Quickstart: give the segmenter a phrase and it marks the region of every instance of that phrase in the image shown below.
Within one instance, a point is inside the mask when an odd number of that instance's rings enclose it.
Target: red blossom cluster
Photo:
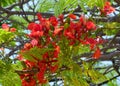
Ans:
[[[22,52],[28,51],[33,48],[36,47],[42,49],[47,49],[52,48],[52,50],[49,50],[43,53],[45,54],[42,55],[42,59],[38,59],[38,58],[31,54],[31,56],[36,60],[34,62],[24,59],[25,58],[21,55],[19,56],[19,60],[23,61],[26,65],[26,68],[22,69],[25,70],[31,70],[35,68],[39,69],[38,70],[37,73],[33,73],[31,74],[27,73],[20,75],[22,82],[22,86],[35,86],[36,83],[38,83],[42,84],[47,82],[47,80],[45,76],[45,75],[49,70],[49,73],[53,73],[57,71],[58,69],[58,59],[59,55],[61,52],[64,53],[60,48],[61,48],[59,45],[59,41],[63,41],[63,39],[66,39],[68,41],[68,45],[71,46],[80,45],[78,44],[90,45],[91,49],[91,50],[95,50],[95,52],[93,56],[96,59],[100,57],[100,49],[96,46],[99,44],[103,42],[98,36],[98,38],[94,38],[90,37],[90,33],[91,33],[96,30],[96,26],[94,22],[90,20],[85,19],[84,15],[79,18],[79,21],[74,21],[76,18],[77,17],[73,14],[69,14],[67,19],[65,20],[63,15],[60,15],[58,18],[54,17],[54,16],[47,19],[42,17],[40,14],[37,14],[37,18],[38,16],[39,23],[35,23],[33,22],[28,25],[28,29],[30,30],[30,34],[27,34],[27,36],[31,39],[30,43],[26,43],[21,51]]]
[[[115,8],[112,7],[110,2],[108,1],[106,1],[103,8],[101,10],[101,14],[106,15],[107,15],[115,11]]]
[[[6,31],[15,32],[16,32],[16,28],[11,28],[7,25],[9,24],[4,23],[3,25],[2,23],[2,29]]]
[[[22,82],[22,86],[35,86],[36,83],[38,83],[42,84],[47,82],[46,77],[45,79],[45,75],[46,71],[49,71],[51,73],[57,72],[56,71],[58,67],[58,64],[56,63],[57,61],[58,55],[60,51],[59,45],[58,47],[55,43],[52,43],[53,50],[48,51],[46,52],[42,55],[42,59],[41,60],[37,58],[39,57],[33,57],[35,56],[31,54],[31,55],[35,60],[34,62],[24,59],[24,58],[21,54],[18,58],[18,59],[24,62],[26,66],[27,67],[22,70],[31,70],[35,69],[33,68],[38,69],[37,73],[27,74],[27,73],[20,75]],[[26,43],[24,46],[24,47],[21,51],[22,53],[29,50],[34,47],[37,46],[35,47],[42,48],[46,48],[46,46],[42,46],[39,44],[38,43],[39,40],[37,40],[34,38],[30,43]]]

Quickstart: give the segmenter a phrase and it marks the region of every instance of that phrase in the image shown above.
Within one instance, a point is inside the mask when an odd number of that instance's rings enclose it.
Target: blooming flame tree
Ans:
[[[30,33],[26,35],[32,40],[30,42],[25,44],[23,50],[22,48],[21,53],[18,57],[19,60],[24,62],[25,64],[25,68],[22,69],[25,70],[29,70],[33,71],[33,69],[36,69],[36,72],[30,73],[20,74],[21,79],[22,81],[22,85],[25,86],[35,86],[38,82],[38,84],[42,84],[48,82],[48,79],[46,75],[54,74],[55,73],[60,72],[61,68],[63,68],[63,66],[68,68],[75,67],[70,64],[70,63],[74,64],[74,62],[72,62],[72,58],[74,55],[74,50],[78,49],[75,47],[82,45],[82,46],[86,46],[89,45],[90,49],[94,51],[94,54],[91,56],[95,59],[99,59],[101,53],[100,49],[98,45],[103,43],[103,42],[102,38],[98,37],[94,37],[94,39],[92,36],[94,32],[97,28],[96,24],[91,20],[87,19],[82,15],[80,17],[78,21],[75,21],[76,17],[74,14],[69,14],[67,18],[65,20],[63,15],[61,15],[57,18],[53,16],[47,19],[42,17],[41,14],[37,14],[38,19],[39,23],[33,23],[35,22],[29,23],[28,28],[30,31]],[[102,13],[104,13],[106,15],[114,11],[114,8],[110,7],[110,6],[109,2],[106,2],[104,8],[102,9]],[[63,62],[62,64],[61,62],[61,58]],[[69,62],[65,63],[63,63],[67,61]]]

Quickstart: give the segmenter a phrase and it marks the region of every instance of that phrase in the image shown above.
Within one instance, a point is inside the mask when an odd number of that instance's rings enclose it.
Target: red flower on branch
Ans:
[[[63,14],[62,14],[58,16],[59,20],[60,20],[60,24],[63,24],[64,16]]]
[[[99,59],[101,55],[101,52],[99,48],[97,47],[93,55],[94,60],[95,59]]]
[[[65,30],[64,35],[65,36],[69,39],[75,39],[75,37],[73,33],[67,30]]]
[[[8,30],[9,28],[8,24],[4,23],[3,25],[2,23],[2,28]]]
[[[106,1],[104,6],[101,10],[101,14],[106,15],[107,15],[115,11],[115,8],[112,7],[110,2],[108,1]]]
[[[32,31],[28,36],[32,38],[39,39],[42,35],[43,37],[44,32],[42,31]]]
[[[42,26],[39,24],[34,23],[30,23],[28,26],[28,29],[32,31],[42,31]]]
[[[94,59],[98,59],[100,57],[101,53],[99,47],[98,49],[98,44],[102,43],[101,39],[99,37],[97,38],[89,38],[89,33],[95,30],[96,30],[96,26],[94,22],[85,18],[84,16],[81,16],[78,22],[74,22],[74,19],[76,19],[76,16],[73,14],[69,14],[68,16],[69,18],[65,20],[63,15],[60,15],[58,19],[54,16],[47,19],[42,17],[41,14],[37,14],[37,15],[39,22],[40,23],[30,23],[28,26],[29,31],[30,29],[30,34],[28,34],[28,36],[31,40],[30,42],[25,44],[23,50],[22,48],[21,52],[29,51],[30,49],[35,47],[40,48],[41,51],[42,49],[44,50],[39,52],[41,52],[40,55],[41,59],[37,59],[39,58],[31,55],[33,54],[29,54],[37,61],[33,62],[25,59],[24,58],[21,54],[19,57],[19,60],[24,62],[26,66],[25,70],[29,70],[37,67],[38,71],[36,74],[28,75],[30,74],[21,76],[23,86],[28,86],[28,82],[30,81],[30,82],[29,86],[35,86],[35,82],[33,77],[37,77],[36,78],[40,84],[46,83],[47,81],[46,74],[55,73],[59,68],[59,58],[61,53],[64,54],[61,47],[61,41],[65,41],[68,47],[70,46],[74,46],[73,47],[77,45],[77,46],[81,43],[84,45],[90,45],[91,50],[95,50],[95,54],[94,52],[93,57]],[[44,49],[45,47],[46,49],[45,51]],[[26,79],[27,77],[27,81]],[[68,51],[69,53],[69,50]],[[32,80],[34,81],[31,81]]]
[[[62,27],[58,28],[55,28],[54,32],[53,33],[54,36],[59,34],[63,29]]]
[[[88,21],[86,24],[86,28],[89,30],[93,29],[94,31],[96,29],[96,25],[91,21]]]
[[[49,20],[53,26],[57,26],[58,25],[58,21],[56,17],[52,16],[54,17],[50,17]]]
[[[33,40],[32,39],[30,43],[33,47],[38,45],[38,40],[34,39]]]
[[[11,28],[7,25],[9,24],[4,23],[3,25],[2,23],[2,29],[6,31],[15,32],[16,32],[16,28]]]
[[[76,15],[72,14],[69,14],[68,17],[72,19],[76,19]]]
[[[10,32],[16,32],[16,28],[10,28]]]
[[[32,44],[30,43],[26,43],[24,46],[24,50],[28,50],[32,48]]]
[[[39,61],[38,64],[39,70],[40,70],[37,74],[37,78],[39,81],[39,83],[44,84],[42,83],[46,83],[47,79],[46,81],[44,74],[45,76],[45,72],[47,68],[46,64],[42,63],[42,61]]]
[[[36,84],[36,79],[35,81],[32,77],[28,77],[28,79],[23,79],[22,82],[22,86],[35,86]]]
[[[58,63],[57,65],[51,66],[50,65],[50,70],[53,74],[54,73],[56,72],[58,68]]]
[[[31,62],[31,61],[26,60],[24,61],[27,67],[31,69],[36,66],[36,63],[35,62]]]

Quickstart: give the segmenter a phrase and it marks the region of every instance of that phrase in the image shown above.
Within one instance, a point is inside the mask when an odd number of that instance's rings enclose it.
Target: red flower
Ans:
[[[37,74],[37,78],[39,81],[39,83],[43,84],[47,82],[47,81],[44,77],[44,75],[45,71],[43,71],[45,70],[41,71]]]
[[[53,54],[54,54],[54,58],[57,58],[59,53],[60,53],[60,47],[58,46],[56,46]]]
[[[95,30],[96,29],[96,25],[91,21],[88,21],[86,24],[86,28],[89,30],[94,29]]]
[[[10,28],[8,25],[4,23],[3,25],[2,23],[2,29],[7,30],[5,31],[16,32],[16,28]]]
[[[60,46],[56,46],[55,49],[59,54],[60,51]]]
[[[58,65],[54,65],[56,66],[50,66],[50,71],[53,73],[57,71],[58,67]]]
[[[100,58],[101,54],[101,52],[98,46],[97,48],[94,54],[93,53],[93,58],[96,59]]]
[[[92,38],[86,38],[86,44],[96,44],[98,42],[94,39]]]
[[[34,31],[42,31],[42,26],[39,24],[34,23],[30,23],[28,26],[28,29]]]
[[[3,24],[2,25],[3,30],[4,29],[8,29],[10,27],[5,23]]]
[[[30,42],[32,45],[33,46],[37,46],[38,44],[38,40],[34,39]]]
[[[52,16],[54,17],[50,17],[49,20],[53,26],[57,26],[58,25],[58,21],[56,17]]]
[[[32,46],[30,43],[26,43],[24,46],[25,51],[26,50],[28,50],[33,47]]]
[[[73,33],[68,30],[65,30],[64,32],[64,36],[65,36],[69,39],[75,39],[75,37]]]
[[[52,38],[49,36],[47,37],[46,38],[46,46],[50,44],[52,42]]]
[[[17,58],[18,60],[23,61],[24,61],[23,56],[22,55],[18,55]]]
[[[81,24],[81,25],[85,25],[86,23],[85,17],[82,15],[79,20]]]
[[[9,27],[5,22],[3,25],[2,23],[2,28],[7,31],[9,31]]]
[[[23,79],[22,82],[22,86],[36,86],[36,81],[31,77],[27,80]]]
[[[76,15],[72,14],[69,14],[68,17],[72,19],[76,19]]]
[[[83,44],[87,44],[90,45],[91,50],[95,48],[95,46],[97,43],[96,39],[91,38],[86,38],[84,43],[83,41]]]
[[[43,20],[43,18],[41,14],[39,13],[37,13],[37,18],[38,16],[39,21]]]
[[[101,8],[101,14],[107,15],[115,11],[116,10],[112,7],[110,2],[108,1],[106,2],[105,3],[105,4],[103,8],[102,10]]]
[[[55,28],[54,33],[53,31],[54,36],[59,34],[63,29],[64,28]]]
[[[28,28],[29,30],[33,30],[33,29],[36,24],[34,23],[29,23]]]
[[[90,45],[90,49],[93,50],[94,49],[96,45],[101,44],[104,42],[100,37],[96,38],[86,38],[85,41],[82,41],[81,39],[82,44],[86,44]]]
[[[96,38],[97,44],[102,44],[106,41],[104,40],[100,37],[98,37]]]
[[[38,65],[40,70],[37,74],[37,78],[39,81],[39,83],[44,84],[42,83],[46,83],[47,80],[46,80],[44,76],[45,74],[45,72],[47,68],[46,64],[45,64],[40,61],[39,60]]]
[[[27,67],[32,68],[37,64],[35,62],[31,62],[31,61],[26,60],[24,61]]]
[[[33,31],[28,35],[32,38],[36,38],[37,39],[42,36],[43,36],[43,31]]]
[[[61,24],[63,23],[64,15],[62,14],[58,16],[59,20],[60,20]]]
[[[16,28],[10,28],[10,32],[16,32]]]
[[[43,59],[45,59],[49,58],[48,52],[47,52],[43,54]]]
[[[21,74],[20,77],[21,81],[23,78],[24,80],[25,74]]]

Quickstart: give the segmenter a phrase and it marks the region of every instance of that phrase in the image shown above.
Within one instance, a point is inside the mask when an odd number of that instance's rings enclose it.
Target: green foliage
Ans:
[[[94,8],[92,7],[97,6],[101,8],[105,5],[104,4],[105,0],[57,0],[59,1],[51,0],[41,0],[39,1],[38,2],[38,3],[35,9],[35,11],[41,12],[45,12],[54,11],[55,15],[56,16],[57,16],[63,13],[64,12],[69,12],[67,11],[74,12],[72,11],[80,5],[82,11],[83,10],[85,12],[87,12],[87,8],[85,7]]]
[[[83,67],[79,67],[79,65],[74,63],[71,61],[71,63],[68,59],[69,63],[69,65],[65,65],[69,68],[61,72],[62,74],[62,78],[64,81],[64,86],[89,86],[88,81],[92,81],[92,83],[97,84],[98,84],[106,80],[108,80],[103,74],[98,71],[93,69],[92,67],[92,63],[83,62]]]
[[[87,11],[85,6],[86,4],[89,0],[80,0],[79,3],[80,6],[83,11],[86,12]]]
[[[1,6],[7,6],[17,1],[18,0],[0,0]]]
[[[67,12],[65,11],[71,11],[75,8],[76,8],[78,4],[78,0],[59,0],[59,1],[55,3],[54,11],[56,16],[60,15],[63,11]]]
[[[80,55],[84,53],[90,52],[89,46],[81,45],[74,47],[73,53],[74,55],[72,56],[79,55]]]
[[[13,39],[15,37],[14,33],[9,32],[2,29],[0,29],[0,44],[1,44],[5,42],[5,43],[9,43],[9,41]]]
[[[90,85],[86,82],[88,81],[92,81],[92,83],[97,84],[103,82],[105,80],[107,80],[107,78],[97,71],[89,67],[91,65],[87,63],[84,63],[84,67],[82,68],[79,67],[79,65],[73,63],[70,67],[70,69],[62,72],[62,77],[64,81],[64,86],[74,86],[72,85],[77,86],[88,86]]]
[[[101,73],[93,68],[93,64],[92,66],[93,63],[91,63],[83,62],[84,74],[85,72],[86,77],[89,77],[88,81],[89,79],[91,81],[95,84],[97,84],[102,82],[106,80],[107,80],[106,76],[105,76]]]
[[[74,85],[74,86],[89,86],[89,84],[87,82],[84,78],[82,74],[82,71],[81,71],[80,67],[74,66],[73,68],[75,68],[70,70],[66,70],[62,72],[62,77],[64,81],[64,86],[73,86]],[[75,70],[74,70],[75,69]]]
[[[120,23],[112,22],[111,23],[109,22],[105,23],[102,23],[103,27],[102,29],[104,33],[108,36],[110,36],[116,34],[120,29]]]
[[[102,8],[104,5],[105,0],[79,0],[81,1],[78,0],[78,3],[83,11],[86,12],[87,12],[87,7],[92,8],[95,6]]]
[[[119,86],[119,83],[118,85],[116,79],[113,80],[107,83],[109,84],[106,86]]]
[[[100,7],[102,8],[104,5],[105,0],[88,0],[87,5],[92,8],[95,6]]]
[[[2,84],[2,86],[21,86],[21,82],[19,77],[17,73],[15,73],[16,68],[17,69],[21,69],[22,67],[20,63],[18,62],[15,64],[7,63],[1,60],[0,61],[0,84]]]
[[[64,0],[60,0],[55,4],[55,8],[54,6],[55,10],[54,8],[55,14],[57,16],[62,13],[65,7],[64,3],[65,5],[65,1]]]
[[[54,10],[52,9],[53,7],[55,2],[53,1],[55,0],[39,0],[38,3],[38,5],[35,10],[39,12],[47,12],[51,10]]]
[[[22,38],[26,39],[25,33],[29,33],[30,32],[24,29],[23,28],[27,27],[28,23],[24,18],[19,16],[13,15],[8,18],[14,22],[13,24],[12,22],[12,27],[15,27],[17,29],[16,34],[18,37],[24,37]],[[33,18],[28,18],[31,19]]]
[[[24,56],[25,59],[35,62],[33,61],[37,61],[34,59],[34,57],[38,59],[42,59],[42,55],[46,52],[50,50],[51,49],[45,49],[47,48],[42,49],[44,48],[41,49],[37,47],[33,47],[35,48],[31,48],[30,50],[23,52],[20,53]]]
[[[9,19],[11,19],[12,21],[16,21],[12,24],[18,24],[19,23],[25,26],[27,26],[28,22],[22,17],[14,15],[10,16]],[[16,28],[17,28],[17,27],[16,26]]]
[[[64,11],[69,11],[70,9],[71,12],[76,8],[78,4],[78,0],[66,0],[66,2],[64,4],[65,8]]]

